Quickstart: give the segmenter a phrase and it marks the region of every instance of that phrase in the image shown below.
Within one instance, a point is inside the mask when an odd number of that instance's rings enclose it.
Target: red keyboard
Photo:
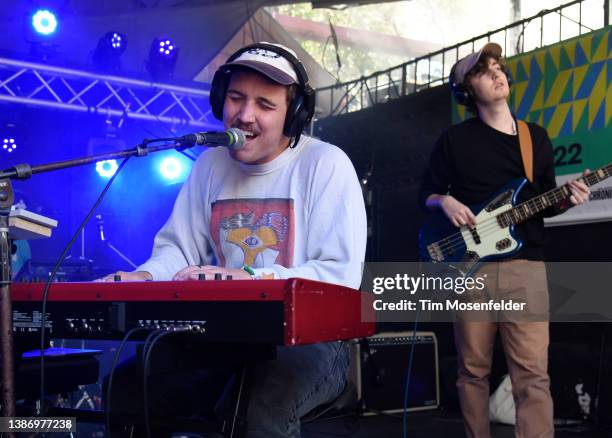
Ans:
[[[170,329],[179,327],[205,341],[293,345],[366,337],[375,333],[375,327],[371,295],[347,287],[314,281],[294,278],[285,280],[231,280],[171,282],[55,283],[51,285],[48,298],[46,325],[52,338],[107,339],[121,339],[127,331],[135,327],[164,328]],[[44,285],[40,283],[23,283],[10,286],[13,303],[13,328],[15,336],[39,335],[41,322],[41,302]]]

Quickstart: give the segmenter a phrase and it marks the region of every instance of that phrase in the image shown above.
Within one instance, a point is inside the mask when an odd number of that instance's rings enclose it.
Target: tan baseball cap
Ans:
[[[478,62],[480,58],[483,54],[489,55],[497,58],[501,57],[502,52],[502,48],[498,43],[489,42],[481,48],[481,50],[466,56],[455,63],[451,70],[449,81],[453,84],[461,84],[464,82],[465,76]]]

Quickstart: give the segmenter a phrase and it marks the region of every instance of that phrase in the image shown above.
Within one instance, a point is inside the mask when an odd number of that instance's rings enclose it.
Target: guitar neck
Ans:
[[[544,193],[520,204],[498,215],[498,221],[503,226],[514,225],[523,222],[538,213],[570,197],[571,192],[568,186],[565,184],[561,186]],[[612,176],[612,163],[577,179],[577,181],[583,182],[588,188]]]

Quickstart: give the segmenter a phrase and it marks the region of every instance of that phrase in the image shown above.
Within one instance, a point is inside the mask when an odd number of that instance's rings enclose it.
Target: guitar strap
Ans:
[[[517,120],[519,142],[520,146],[521,155],[526,175],[529,182],[533,182],[533,151],[532,140],[527,123],[522,120]]]

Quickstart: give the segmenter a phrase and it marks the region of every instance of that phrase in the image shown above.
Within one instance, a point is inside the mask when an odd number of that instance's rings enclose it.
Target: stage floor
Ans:
[[[302,426],[302,438],[325,438],[334,437],[369,438],[382,437],[387,438],[402,437],[402,418],[384,415],[376,416],[348,417],[326,420]],[[449,413],[442,411],[408,413],[408,429],[407,438],[457,438],[464,437],[462,419],[458,413]],[[596,431],[594,427],[580,424],[581,425],[558,425],[555,429],[555,438],[574,438],[578,437],[591,438],[612,438],[612,429]],[[513,426],[492,424],[492,438],[514,438]]]

